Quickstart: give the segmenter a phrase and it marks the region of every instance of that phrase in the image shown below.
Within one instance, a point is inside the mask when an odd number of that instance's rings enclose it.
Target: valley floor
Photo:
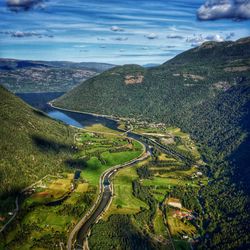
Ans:
[[[114,192],[111,204],[102,216],[98,223],[92,227],[90,235],[87,240],[90,249],[109,249],[119,246],[123,249],[134,248],[138,245],[145,249],[190,249],[193,244],[197,243],[202,233],[202,222],[203,210],[200,200],[200,189],[207,184],[206,168],[194,143],[189,136],[177,128],[168,128],[164,125],[144,124],[133,121],[120,121],[120,128],[140,134],[150,150],[151,156],[145,160],[128,167],[121,169],[111,178]],[[142,152],[142,145],[136,141],[119,132],[97,124],[81,130],[75,134],[75,151],[73,159],[69,163],[70,169],[57,175],[48,175],[24,190],[21,195],[21,205],[15,221],[4,230],[3,234],[4,238],[0,245],[0,249],[65,249],[69,234],[77,223],[91,208],[98,196],[99,190],[99,179],[103,172],[111,167],[128,162],[138,157]]]

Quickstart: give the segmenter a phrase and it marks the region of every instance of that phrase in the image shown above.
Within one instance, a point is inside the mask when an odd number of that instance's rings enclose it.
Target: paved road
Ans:
[[[131,166],[147,158],[151,154],[147,150],[144,144],[138,141],[143,147],[143,153],[137,158],[131,161],[124,164],[115,166],[107,170],[101,175],[100,180],[99,187],[100,185],[100,190],[99,195],[97,200],[90,210],[78,223],[71,232],[68,240],[67,247],[68,250],[77,249],[83,249],[83,244],[88,232],[91,227],[98,219],[102,213],[108,206],[112,199],[113,191],[112,187],[111,178],[118,170],[122,168]]]
[[[16,207],[14,211],[12,216],[4,226],[0,229],[0,233],[5,230],[6,227],[13,221],[17,214],[19,210],[18,197],[19,196],[17,196],[15,201]]]

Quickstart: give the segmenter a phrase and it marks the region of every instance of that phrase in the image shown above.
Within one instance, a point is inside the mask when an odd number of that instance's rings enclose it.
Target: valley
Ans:
[[[0,87],[1,140],[0,185],[0,250],[33,249],[37,250],[48,249],[177,249],[247,249],[249,240],[249,148],[249,113],[250,87],[249,54],[250,37],[231,42],[208,42],[180,54],[164,64],[151,68],[144,68],[138,65],[127,65],[114,67],[110,65],[91,65],[108,69],[90,75],[90,79],[74,88],[76,82],[72,84],[65,75],[70,70],[78,70],[87,65],[64,62],[20,61],[1,61],[4,81],[13,92],[21,92],[14,95],[4,88]],[[25,86],[16,86],[14,82],[7,82],[5,76],[13,70],[14,74],[30,69],[28,76],[37,76],[36,69],[49,74],[47,70],[56,68],[65,72],[52,75],[56,82],[48,78],[49,86],[33,78],[31,83],[38,82],[31,89],[27,80],[21,79]],[[57,83],[64,77],[66,85]],[[78,80],[85,78],[80,73]]]
[[[102,238],[96,239],[95,234],[99,235],[103,227],[109,226],[105,223],[112,223],[112,227],[117,227],[116,221],[127,219],[140,239],[147,237],[152,248],[156,247],[172,249],[181,244],[186,249],[190,248],[189,242],[195,243],[202,232],[199,228],[202,220],[202,214],[198,199],[198,188],[207,184],[206,170],[203,173],[203,163],[194,143],[187,134],[183,133],[179,128],[167,127],[163,124],[154,124],[128,119],[119,119],[116,123],[108,118],[96,117],[92,116],[88,123],[84,114],[65,112],[64,116],[50,110],[49,115],[80,128],[75,131],[72,158],[66,163],[71,167],[66,171],[56,175],[48,175],[22,191],[21,196],[21,204],[15,221],[18,221],[17,227],[12,224],[8,226],[4,233],[6,249],[19,249],[36,248],[43,249],[44,245],[50,246],[51,249],[66,248],[69,233],[74,232],[72,239],[76,238],[78,246],[83,241],[91,247],[100,247],[107,249],[112,246],[106,242]],[[107,208],[100,209],[101,217],[97,216],[99,223],[79,234],[74,229],[80,219],[87,215],[91,217],[91,206],[95,206],[97,200],[100,195],[98,186],[102,186],[105,181],[98,181],[105,171],[112,166],[123,166],[123,162],[125,167],[110,175],[112,199]],[[142,148],[137,142],[127,138],[122,130],[129,131],[128,136],[132,136],[146,144],[150,154],[138,162],[132,161],[130,165],[125,163],[137,158],[142,152]],[[171,143],[167,145],[177,154],[168,154],[154,144],[157,142],[164,146],[171,136]],[[177,199],[182,208],[171,206],[171,199]],[[26,234],[15,246],[16,239],[21,232]],[[122,239],[119,235],[113,235],[114,243]],[[195,199],[189,199],[188,193],[195,193]],[[202,171],[202,176],[197,176],[198,171]],[[86,221],[79,228],[84,228]],[[93,241],[99,245],[92,246]],[[90,236],[86,238],[90,228]],[[96,209],[92,208],[93,214]],[[106,230],[106,235],[110,232]],[[130,235],[127,240],[131,240]]]
[[[200,189],[199,193],[202,197],[200,200],[203,205],[204,219],[202,226],[205,233],[201,238],[198,249],[235,249],[239,246],[249,248],[250,226],[245,222],[249,220],[249,182],[250,178],[249,169],[250,121],[249,117],[250,97],[250,73],[249,68],[250,38],[246,37],[235,41],[226,41],[222,42],[208,41],[199,46],[186,51],[159,66],[147,69],[133,64],[115,67],[86,81],[52,102],[56,106],[73,110],[99,114],[119,118],[125,118],[121,128],[133,128],[133,131],[142,132],[144,137],[152,136],[156,125],[164,124],[168,127],[179,128],[193,140],[199,149],[201,157],[207,168],[207,174],[213,180]],[[168,154],[174,151],[183,160],[188,159],[188,164],[193,163],[192,154],[187,151],[188,142],[180,146],[183,140],[182,136],[171,146],[174,137],[170,134],[162,136],[162,131],[158,131],[158,138],[151,138],[150,142],[157,148]],[[130,124],[133,120],[140,124],[155,124],[144,131],[135,127],[139,124]]]

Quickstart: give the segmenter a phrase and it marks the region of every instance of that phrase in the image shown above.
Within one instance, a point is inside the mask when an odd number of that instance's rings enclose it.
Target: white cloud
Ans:
[[[151,33],[144,36],[147,38],[153,40],[153,39],[157,39],[158,37],[158,35],[154,33]]]
[[[198,35],[198,36],[194,34],[192,37],[188,37],[186,40],[186,42],[191,43],[191,46],[196,47],[194,46],[199,46],[203,43],[208,41],[221,42],[225,41],[225,39],[221,36],[219,34],[215,34],[204,36],[202,34]]]
[[[213,35],[209,35],[205,37],[205,40],[209,41],[222,42],[224,41],[224,38],[217,34]]]
[[[124,41],[128,40],[128,37],[116,37],[114,38],[113,39],[113,40],[120,41]]]
[[[111,29],[111,31],[117,32],[124,31],[124,29],[118,26],[113,26],[109,29]]]
[[[28,32],[20,31],[1,31],[0,34],[8,35],[12,37],[18,38],[31,37],[36,37],[40,38],[45,37],[53,38],[54,36],[50,34],[44,34],[32,31],[26,31]]]
[[[226,18],[229,19],[239,20],[246,19],[250,19],[250,0],[206,0],[206,2],[198,9],[197,14],[197,18],[200,20],[214,20]]]
[[[100,41],[105,41],[106,39],[102,37],[97,37],[97,40]]]

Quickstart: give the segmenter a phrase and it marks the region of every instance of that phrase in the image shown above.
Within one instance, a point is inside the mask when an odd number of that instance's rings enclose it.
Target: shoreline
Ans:
[[[53,101],[49,101],[51,102],[46,103],[50,106],[55,109],[61,110],[63,111],[77,113],[82,114],[95,116],[96,117],[107,118],[116,122],[120,122],[119,121],[120,118],[114,118],[114,116],[110,115],[105,115],[93,113],[80,111],[69,109],[63,108],[53,105]],[[124,119],[126,119],[125,117]]]

